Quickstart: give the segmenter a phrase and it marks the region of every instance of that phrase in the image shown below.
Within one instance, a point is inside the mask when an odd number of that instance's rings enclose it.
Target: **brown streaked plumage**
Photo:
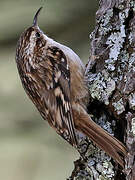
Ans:
[[[37,108],[41,115],[56,131],[60,135],[65,139],[72,145],[77,148],[78,144],[76,136],[76,130],[80,131],[90,138],[95,144],[113,158],[124,168],[124,162],[123,157],[125,157],[127,153],[126,147],[118,140],[112,136],[96,124],[90,117],[86,112],[86,108],[89,97],[88,93],[88,89],[84,74],[84,66],[82,62],[78,56],[69,48],[63,45],[58,43],[45,35],[39,28],[37,22],[37,18],[41,8],[40,8],[36,14],[34,18],[33,25],[23,32],[18,42],[16,52],[16,61],[22,84],[26,92],[30,98]]]

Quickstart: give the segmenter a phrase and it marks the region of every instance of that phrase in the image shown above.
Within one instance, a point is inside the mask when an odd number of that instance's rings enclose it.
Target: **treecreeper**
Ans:
[[[69,48],[57,42],[50,38],[41,31],[38,25],[37,20],[41,8],[37,12],[34,17],[33,24],[27,29],[22,33],[17,44],[16,53],[16,61],[18,70],[23,87],[25,91],[36,107],[40,113],[43,119],[47,120],[51,127],[61,136],[74,147],[78,150],[78,140],[76,135],[76,131],[78,131],[89,137],[97,146],[103,150],[109,155],[118,163],[124,168],[124,159],[127,154],[127,150],[123,143],[111,135],[95,123],[91,118],[87,112],[87,105],[89,101],[89,96],[87,82],[85,75],[85,67],[81,60],[75,52]]]

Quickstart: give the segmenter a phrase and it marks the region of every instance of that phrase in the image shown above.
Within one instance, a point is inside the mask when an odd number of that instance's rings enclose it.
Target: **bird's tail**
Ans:
[[[85,135],[89,137],[97,146],[103,150],[114,159],[123,167],[124,167],[124,158],[127,154],[127,150],[123,143],[111,135],[106,131],[94,122],[87,113],[80,105],[77,109],[76,107],[73,114],[74,118],[76,117],[78,118],[74,119],[75,124],[75,128],[81,132]],[[78,113],[79,111],[79,116],[77,115]]]

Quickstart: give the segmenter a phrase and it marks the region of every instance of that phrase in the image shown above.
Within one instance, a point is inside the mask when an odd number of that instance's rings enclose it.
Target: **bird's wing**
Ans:
[[[47,110],[46,114],[47,114],[49,124],[53,127],[54,127],[57,132],[58,133],[65,139],[71,143],[72,145],[76,146],[77,144],[73,119],[72,113],[72,109],[70,101],[70,70],[69,68],[67,59],[63,51],[58,48],[53,46],[48,48],[44,59],[39,62],[38,65],[40,65],[38,74],[38,78],[43,81],[42,82],[46,88],[42,88],[42,100],[44,103],[44,105]]]

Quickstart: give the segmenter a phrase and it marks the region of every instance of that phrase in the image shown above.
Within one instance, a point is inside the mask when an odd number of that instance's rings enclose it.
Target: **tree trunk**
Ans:
[[[90,35],[91,42],[90,51],[90,57],[86,69],[86,74],[88,78],[90,95],[91,96],[88,109],[90,114],[92,114],[93,118],[99,125],[124,143],[125,143],[129,151],[128,156],[125,160],[125,167],[124,171],[108,156],[104,152],[100,150],[91,142],[86,138],[80,137],[80,142],[86,152],[85,154],[86,160],[82,160],[81,158],[75,162],[75,168],[70,179],[83,180],[113,180],[135,180],[135,0],[100,0],[99,8],[96,14],[96,22],[94,31]]]

